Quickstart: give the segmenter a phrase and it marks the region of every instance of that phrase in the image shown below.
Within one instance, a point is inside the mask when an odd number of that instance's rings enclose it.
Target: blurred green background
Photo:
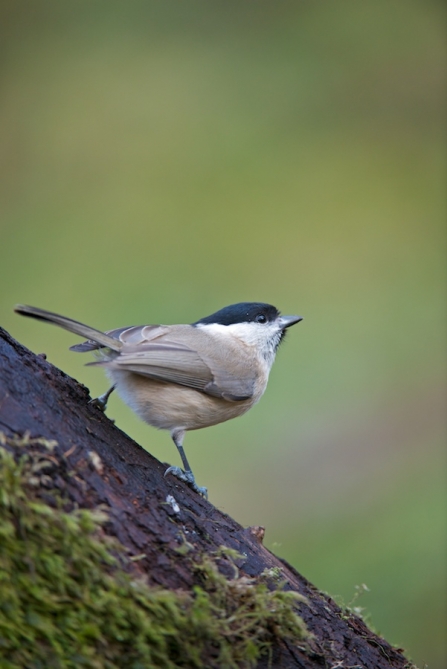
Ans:
[[[393,643],[403,646],[418,665],[438,669],[446,667],[446,464],[445,460],[446,296],[445,222],[446,188],[445,83],[446,66],[445,4],[433,1],[296,2],[238,1],[17,1],[1,2],[0,188],[2,197],[0,251],[0,324],[21,341],[87,385],[95,396],[108,387],[100,369],[82,367],[86,359],[66,351],[77,339],[63,331],[14,316],[12,306],[19,301],[57,311],[104,329],[143,323],[191,322],[233,301],[260,300],[305,317],[280,350],[264,400],[244,418],[186,436],[185,447],[199,485],[208,485],[211,501],[246,525],[266,525],[266,543],[319,587],[349,603],[362,582],[371,590],[355,603],[366,608],[371,623]],[[119,426],[163,461],[180,464],[169,436],[142,425],[115,396],[107,409]]]

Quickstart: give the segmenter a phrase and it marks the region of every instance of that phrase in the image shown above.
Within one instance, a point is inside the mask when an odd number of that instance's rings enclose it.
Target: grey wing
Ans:
[[[131,344],[136,345],[162,335],[170,329],[166,326],[154,325],[147,325],[145,326],[128,326],[108,331],[104,333],[126,344]],[[100,344],[92,340],[88,340],[69,348],[71,351],[80,352],[86,352],[96,350],[103,348]]]
[[[250,365],[239,365],[232,360],[232,372],[228,373],[227,365],[229,356],[227,351],[212,350],[212,356],[205,350],[199,354],[196,350],[180,341],[170,340],[166,336],[161,336],[155,341],[147,341],[136,346],[124,346],[117,357],[107,364],[114,368],[133,372],[153,379],[186,386],[204,393],[230,401],[242,401],[252,397],[254,390],[255,379],[253,371]]]

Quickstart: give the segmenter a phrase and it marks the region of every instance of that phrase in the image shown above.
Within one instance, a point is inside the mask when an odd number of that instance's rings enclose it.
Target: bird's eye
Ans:
[[[255,321],[259,323],[266,323],[267,321],[267,319],[265,315],[264,314],[260,314],[256,316]]]

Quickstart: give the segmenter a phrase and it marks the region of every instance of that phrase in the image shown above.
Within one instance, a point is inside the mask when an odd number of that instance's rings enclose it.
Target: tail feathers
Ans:
[[[71,332],[79,335],[98,344],[102,347],[106,347],[118,352],[122,348],[122,344],[119,340],[115,339],[100,331],[76,321],[60,315],[41,309],[25,305],[16,305],[15,312],[20,314],[57,325]]]

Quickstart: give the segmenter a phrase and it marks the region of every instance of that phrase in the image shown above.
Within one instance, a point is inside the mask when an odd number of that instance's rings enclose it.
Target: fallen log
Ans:
[[[4,452],[3,498],[4,519],[0,539],[0,584],[8,584],[8,595],[0,595],[0,667],[19,667],[244,667],[406,669],[412,666],[402,653],[368,628],[363,620],[334,602],[305,579],[293,567],[263,547],[263,527],[244,528],[174,477],[164,477],[165,467],[118,428],[99,409],[89,403],[89,390],[46,361],[45,356],[33,354],[0,329],[0,451]],[[31,584],[29,593],[24,593],[24,583]],[[73,538],[65,549],[67,533]],[[108,608],[101,603],[109,597]]]

